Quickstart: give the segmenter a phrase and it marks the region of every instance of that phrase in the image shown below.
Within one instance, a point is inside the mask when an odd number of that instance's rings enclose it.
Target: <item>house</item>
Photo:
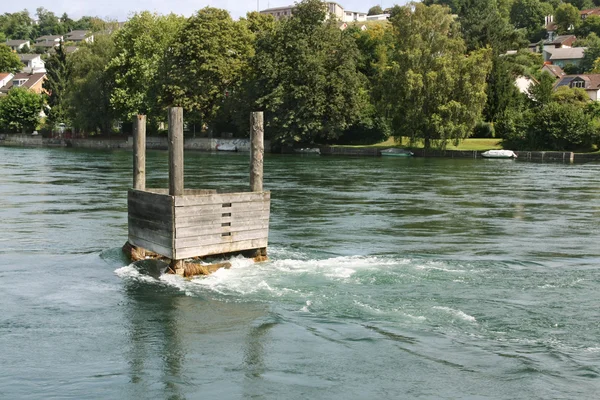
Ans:
[[[13,88],[18,87],[23,87],[31,90],[38,94],[44,93],[43,83],[46,78],[46,73],[35,73],[31,74],[27,73],[16,73],[7,83],[7,84],[0,88],[0,93],[5,94]]]
[[[549,47],[544,49],[543,53],[544,61],[556,65],[564,69],[568,65],[579,65],[583,59],[586,47],[560,48],[555,48]]]
[[[577,39],[575,35],[560,35],[550,39],[543,41],[544,49],[553,47],[556,48],[571,48],[573,44]]]
[[[580,88],[585,90],[591,100],[596,101],[600,101],[600,74],[581,74],[579,75],[567,75],[561,78],[560,80],[554,87],[555,90],[560,87],[566,86],[572,88]]]
[[[553,77],[557,79],[559,79],[565,76],[566,74],[559,65],[545,64],[541,70],[541,71],[549,74]]]
[[[367,16],[366,20],[369,21],[384,21],[389,19],[390,15],[391,14],[385,13],[384,14],[380,14]]]
[[[35,47],[55,47],[59,45],[62,40],[63,42],[63,36],[59,35],[47,35],[39,37],[36,40]]]
[[[25,46],[30,47],[30,42],[27,40],[7,40],[6,45],[11,48],[12,51],[17,52],[25,47]]]
[[[589,9],[581,10],[580,12],[580,16],[582,20],[584,20],[588,17],[592,15],[600,16],[600,8],[595,8],[593,9]]]
[[[367,13],[350,11],[344,11],[344,22],[363,22],[367,21]]]
[[[0,73],[0,89],[7,85],[13,78],[14,76],[14,74],[10,73]]]
[[[46,73],[45,66],[45,62],[41,58],[40,54],[19,54],[19,57],[24,66],[21,71],[25,73]]]
[[[72,42],[79,43],[83,42],[92,43],[94,39],[94,37],[91,33],[90,31],[84,30],[73,30],[65,35],[64,37],[64,41],[67,42]]]
[[[342,22],[363,22],[368,20],[367,13],[349,11],[345,11],[342,6],[335,2],[324,2],[327,13],[327,19],[332,15],[338,20]],[[277,20],[291,17],[296,5],[290,5],[290,6],[270,8],[260,11],[261,14],[272,15]]]

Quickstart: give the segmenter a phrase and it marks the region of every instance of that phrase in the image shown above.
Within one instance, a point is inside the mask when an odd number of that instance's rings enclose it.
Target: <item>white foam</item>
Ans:
[[[440,310],[445,311],[453,315],[466,321],[472,322],[476,322],[476,318],[472,316],[467,314],[460,310],[453,309],[449,307],[434,306],[433,309],[437,309]]]
[[[137,270],[133,264],[119,268],[114,271],[116,275],[124,279],[141,281],[144,282],[156,282],[156,279],[150,276],[142,274]]]
[[[310,312],[309,308],[312,304],[313,303],[309,300],[307,300],[305,306],[304,305],[300,311],[303,312],[308,312],[306,313]]]

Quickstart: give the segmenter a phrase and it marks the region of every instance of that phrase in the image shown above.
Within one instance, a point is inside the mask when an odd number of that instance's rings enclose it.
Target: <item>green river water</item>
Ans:
[[[259,264],[240,258],[232,259],[233,268],[191,280],[157,274],[158,266],[150,261],[129,265],[119,250],[127,238],[126,190],[131,184],[132,152],[109,152],[60,149],[0,148],[0,399],[585,399],[600,398],[600,164],[562,165],[486,159],[360,158],[268,155],[265,160],[265,188],[272,191],[269,262]],[[248,178],[248,154],[225,155],[187,152],[186,157],[186,188],[245,190]],[[148,152],[148,187],[167,187],[167,152]]]

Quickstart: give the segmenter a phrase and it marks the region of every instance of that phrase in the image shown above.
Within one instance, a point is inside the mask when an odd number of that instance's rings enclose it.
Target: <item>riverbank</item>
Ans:
[[[600,153],[584,153],[564,152],[542,151],[515,151],[519,160],[543,162],[580,163],[600,161]],[[455,150],[411,149],[415,157],[459,158],[483,158],[482,153],[485,151],[473,150]],[[381,156],[381,149],[372,147],[340,147],[324,146],[319,148],[322,155],[370,156],[375,157]]]
[[[125,138],[121,137],[96,139],[92,138],[65,139],[51,138],[44,138],[38,135],[12,134],[0,134],[0,146],[33,147],[67,147],[93,149],[132,149],[133,143],[132,137]],[[515,151],[519,160],[542,162],[576,163],[595,162],[600,162],[600,153],[587,153],[536,151]],[[216,151],[218,147],[228,147],[235,146],[238,151],[250,151],[250,144],[249,139],[203,138],[185,138],[184,146],[185,150]],[[380,157],[382,148],[368,147],[320,146],[319,150],[321,155],[344,156]],[[415,157],[466,158],[482,158],[483,150],[438,150],[412,149]],[[165,150],[169,147],[167,137],[147,137],[147,149]],[[271,147],[269,141],[265,141],[265,152],[271,152]]]
[[[11,134],[0,134],[0,146],[35,147],[67,147],[93,149],[132,149],[133,145],[133,139],[131,136],[127,137],[103,138],[99,139],[93,138],[78,138],[74,139],[58,138],[44,138],[39,135]],[[219,147],[229,148],[234,147],[239,151],[250,151],[250,139],[201,138],[185,138],[184,145],[184,149],[188,150],[211,151],[217,151]],[[146,149],[166,150],[168,147],[168,141],[167,137],[155,137],[149,136],[146,140]],[[265,151],[268,152],[270,148],[270,142],[265,140]]]

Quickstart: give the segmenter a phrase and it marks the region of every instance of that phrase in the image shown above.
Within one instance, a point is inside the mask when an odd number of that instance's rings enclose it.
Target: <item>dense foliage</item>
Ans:
[[[128,122],[139,112],[148,116],[150,134],[162,131],[168,105],[184,106],[185,118],[193,134],[230,133],[240,137],[247,136],[249,111],[265,110],[266,133],[274,143],[285,146],[319,143],[375,143],[391,136],[437,148],[474,136],[504,138],[505,145],[520,149],[585,149],[598,141],[600,110],[582,91],[568,89],[554,90],[555,79],[542,71],[547,17],[553,15],[559,34],[577,34],[577,46],[587,46],[582,64],[565,66],[567,73],[600,72],[600,17],[592,15],[582,20],[579,10],[600,5],[600,0],[425,0],[391,8],[371,7],[368,14],[390,13],[389,21],[342,24],[328,13],[320,0],[301,0],[290,17],[276,21],[273,17],[253,12],[236,21],[225,10],[207,7],[187,18],[171,14],[164,16],[146,11],[135,14],[122,26],[90,16],[75,20],[38,7],[34,22],[27,11],[0,15],[0,39],[33,39],[44,34],[63,34],[77,28],[95,31],[95,42],[80,44],[78,51],[68,55],[62,46],[52,55],[43,54],[48,72],[42,97],[48,130],[64,124],[76,131],[89,134],[128,131]],[[23,66],[7,46],[0,45],[0,69],[11,72]],[[3,129],[20,130],[25,126],[5,123]],[[514,83],[531,81],[528,92]]]
[[[0,127],[6,131],[11,132],[29,132],[33,131],[39,122],[42,100],[37,94],[24,88],[14,88],[5,96],[0,98]]]

